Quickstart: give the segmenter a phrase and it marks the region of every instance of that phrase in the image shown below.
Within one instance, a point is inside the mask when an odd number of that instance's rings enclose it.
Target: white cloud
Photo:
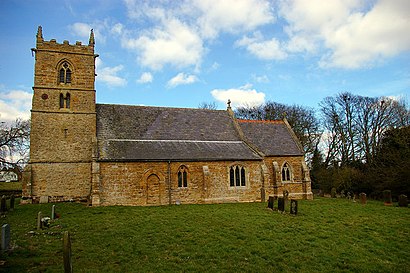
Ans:
[[[269,83],[270,81],[267,75],[252,75],[253,80],[257,82],[258,83]]]
[[[0,93],[0,121],[6,121],[6,122],[15,120],[16,118],[29,119],[30,117],[30,113],[32,97],[32,93],[27,92],[22,90],[12,90]]]
[[[320,67],[334,67],[352,69],[356,69],[374,65],[384,59],[410,50],[410,36],[407,32],[410,28],[410,20],[408,15],[410,11],[410,2],[406,0],[378,0],[369,2],[362,0],[337,0],[329,1],[313,0],[309,1],[299,0],[280,2],[280,13],[289,25],[286,29],[289,39],[286,48],[288,52],[320,52],[321,56]]]
[[[250,84],[238,88],[224,89],[215,89],[211,91],[211,95],[218,101],[225,103],[230,100],[233,108],[244,106],[257,106],[263,104],[265,101],[265,94],[262,92],[257,92],[254,88],[253,90]]]
[[[274,17],[272,7],[269,1],[263,0],[225,0],[221,1],[207,0],[196,0],[192,1],[188,1],[188,4],[195,7],[199,11],[200,15],[197,21],[203,38],[216,38],[221,32],[236,33],[241,33],[253,30],[258,27],[274,21]]]
[[[117,75],[117,74],[124,69],[123,65],[118,65],[114,67],[105,67],[100,59],[96,58],[96,67],[97,75],[96,80],[104,83],[112,87],[121,87],[126,85],[127,83],[126,79],[123,78]]]
[[[106,39],[105,35],[102,34],[107,26],[107,22],[96,22],[93,24],[95,27],[89,24],[78,22],[69,26],[69,28],[73,34],[77,37],[80,37],[84,39],[82,44],[88,44],[91,31],[92,28],[93,30],[96,42],[99,43],[105,43]]]
[[[140,62],[143,66],[148,67],[154,70],[160,70],[167,64],[178,68],[199,65],[202,59],[204,52],[203,42],[196,31],[180,21],[176,19],[169,19],[161,26],[146,32],[138,38],[124,38],[122,44],[125,47],[138,53]]]
[[[252,54],[258,58],[264,60],[281,60],[286,58],[287,54],[282,48],[281,44],[277,39],[273,38],[269,40],[265,40],[260,32],[255,32],[252,38],[246,36],[236,42],[235,45],[239,47],[244,47]]]
[[[167,86],[170,87],[175,87],[179,85],[185,85],[194,83],[198,81],[198,78],[194,75],[189,75],[184,73],[180,73],[168,81]]]
[[[153,75],[149,72],[146,72],[142,73],[140,77],[137,81],[137,83],[142,83],[140,84],[147,83],[151,83],[153,80]]]

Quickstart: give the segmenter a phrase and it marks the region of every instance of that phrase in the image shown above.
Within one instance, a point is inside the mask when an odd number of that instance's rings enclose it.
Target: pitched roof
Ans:
[[[291,130],[285,122],[281,120],[270,121],[254,120],[238,120],[240,127],[244,134],[245,138],[258,148],[265,156],[299,156],[304,154],[300,147],[298,141]]]
[[[250,149],[240,138],[227,111],[199,109],[156,107],[96,104],[97,116],[97,135],[99,150],[99,159],[108,161],[171,160],[260,160],[260,156]]]

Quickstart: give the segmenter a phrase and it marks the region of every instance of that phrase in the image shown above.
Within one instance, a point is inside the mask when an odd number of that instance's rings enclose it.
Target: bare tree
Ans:
[[[29,144],[30,132],[30,121],[26,120],[16,119],[15,121],[10,123],[2,122],[0,124],[0,166],[1,168],[5,167],[10,168],[20,167],[21,168],[27,163],[28,159]]]
[[[297,105],[291,105],[291,106],[275,102],[268,102],[260,106],[244,107],[238,107],[235,112],[236,117],[243,119],[258,120],[276,120],[286,118],[301,142],[306,156],[308,160],[312,157],[321,137],[320,124],[315,115],[314,109]]]
[[[217,108],[217,104],[214,102],[203,102],[199,104],[198,107],[200,109],[216,110]]]

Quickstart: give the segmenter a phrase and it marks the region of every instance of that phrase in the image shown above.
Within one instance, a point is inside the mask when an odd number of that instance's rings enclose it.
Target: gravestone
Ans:
[[[333,187],[331,190],[331,198],[336,198],[337,197],[337,193],[336,188]]]
[[[1,249],[3,252],[8,250],[9,249],[10,241],[10,228],[9,224],[4,224],[3,226],[2,224],[1,237]]]
[[[40,200],[39,203],[41,204],[48,203],[49,199],[48,201],[48,196],[40,196]]]
[[[1,198],[0,211],[1,214],[5,214],[7,212],[6,197],[4,194]]]
[[[272,209],[273,211],[274,207],[274,197],[273,196],[269,196],[268,201],[268,208]]]
[[[390,206],[392,205],[392,201],[391,190],[384,190],[383,193],[384,205]]]
[[[298,209],[298,201],[293,199],[291,199],[290,210],[290,214],[297,215]]]
[[[65,231],[63,237],[63,254],[64,268],[64,272],[67,273],[72,273],[73,271],[71,256],[71,240],[70,235],[68,231]]]
[[[265,202],[265,200],[266,196],[264,195],[266,195],[265,190],[264,188],[261,188],[261,202]]]
[[[10,196],[10,211],[13,211],[14,210],[15,202],[15,198],[13,194]]]
[[[55,205],[52,205],[51,218],[51,220],[54,220],[56,218],[55,215]]]
[[[399,207],[408,207],[408,199],[406,195],[402,194],[400,195],[399,196]]]
[[[362,205],[364,205],[368,202],[367,201],[366,193],[361,193],[359,194],[360,200]]]
[[[284,198],[280,197],[278,199],[278,210],[282,212],[286,211],[285,210],[285,202]]]
[[[347,199],[350,200],[352,199],[351,193],[349,192],[347,192]]]
[[[42,229],[42,212],[40,212],[42,211],[38,212],[37,221],[37,228],[38,230]]]

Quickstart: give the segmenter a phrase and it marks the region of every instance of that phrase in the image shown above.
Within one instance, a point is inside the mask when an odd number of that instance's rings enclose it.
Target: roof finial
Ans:
[[[231,109],[231,101],[229,98],[227,104],[228,105],[228,109]]]
[[[42,27],[43,26],[38,26],[38,29],[36,37],[37,37],[37,41],[39,42],[43,42]]]
[[[92,28],[91,31],[89,41],[89,46],[92,46],[90,45],[94,46],[95,44],[94,32]]]

